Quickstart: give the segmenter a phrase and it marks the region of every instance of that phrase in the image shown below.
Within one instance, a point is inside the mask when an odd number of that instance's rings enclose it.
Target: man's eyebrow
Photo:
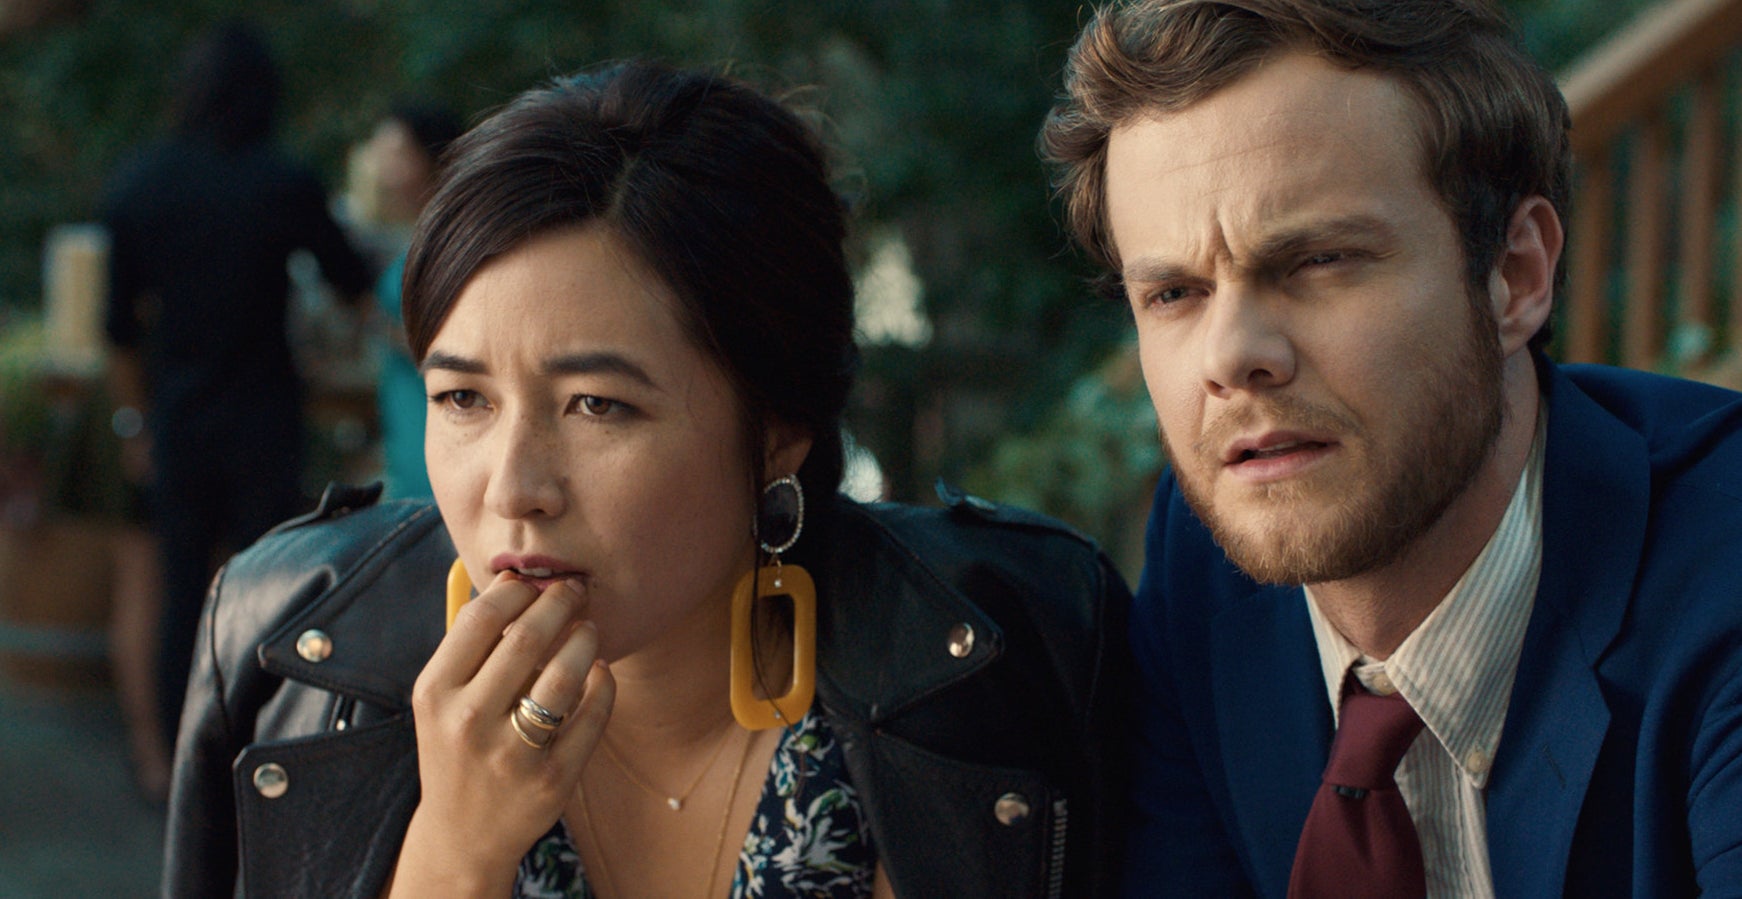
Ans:
[[[1121,279],[1129,283],[1162,283],[1190,277],[1188,270],[1184,267],[1159,258],[1140,258],[1122,266]]]
[[[1291,257],[1312,249],[1328,249],[1345,242],[1377,242],[1388,244],[1397,232],[1390,224],[1375,216],[1359,214],[1286,227],[1263,236],[1243,261],[1244,267],[1251,269],[1263,269],[1286,261]],[[1139,283],[1163,283],[1200,276],[1191,268],[1157,256],[1134,260],[1122,268],[1123,281]]]
[[[1250,255],[1249,264],[1260,269],[1311,249],[1330,249],[1343,242],[1389,242],[1395,233],[1394,228],[1379,218],[1369,215],[1353,215],[1284,228],[1266,236],[1257,243]]]

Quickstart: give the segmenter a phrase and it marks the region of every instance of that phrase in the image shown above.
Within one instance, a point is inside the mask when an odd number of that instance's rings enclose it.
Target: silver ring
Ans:
[[[554,730],[561,726],[567,715],[556,713],[526,695],[521,698],[515,713],[524,715],[526,723],[543,730]]]
[[[520,739],[529,746],[538,750],[545,750],[549,743],[554,737],[554,732],[549,730],[538,731],[543,739],[534,738],[522,723],[523,715],[518,707],[510,715],[510,722],[511,726]]]

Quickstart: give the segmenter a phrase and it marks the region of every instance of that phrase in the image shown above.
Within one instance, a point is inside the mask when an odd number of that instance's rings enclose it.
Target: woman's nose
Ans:
[[[566,509],[568,485],[561,444],[551,426],[522,415],[504,423],[499,435],[499,441],[485,497],[486,508],[500,517],[512,519],[559,516]]]

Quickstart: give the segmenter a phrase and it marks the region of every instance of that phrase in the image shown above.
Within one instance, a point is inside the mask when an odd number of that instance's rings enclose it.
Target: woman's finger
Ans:
[[[455,688],[463,686],[474,678],[510,623],[518,619],[540,596],[533,586],[504,573],[499,575],[475,598],[460,609],[447,636],[440,643],[418,679],[432,686]]]
[[[549,746],[549,751],[562,757],[584,759],[588,758],[596,748],[614,704],[615,692],[615,680],[607,664],[601,660],[595,660],[589,668],[585,680],[585,687],[579,703]]]
[[[574,711],[581,700],[594,662],[597,658],[598,638],[596,628],[589,620],[574,624],[526,693],[539,704],[559,715],[566,715]]]
[[[482,708],[504,708],[524,694],[539,668],[547,665],[563,637],[584,614],[585,600],[580,590],[569,581],[559,581],[546,589],[517,617],[502,628],[497,643],[482,662],[468,689],[474,692]]]

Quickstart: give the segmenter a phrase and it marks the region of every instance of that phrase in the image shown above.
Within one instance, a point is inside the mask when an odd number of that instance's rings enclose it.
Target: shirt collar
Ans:
[[[1361,682],[1375,693],[1400,692],[1476,789],[1484,788],[1497,749],[1540,572],[1542,544],[1540,511],[1546,425],[1540,413],[1530,456],[1496,532],[1449,593],[1385,662],[1365,658],[1321,613],[1309,587],[1304,592],[1333,713],[1339,711],[1343,682],[1352,665]]]

